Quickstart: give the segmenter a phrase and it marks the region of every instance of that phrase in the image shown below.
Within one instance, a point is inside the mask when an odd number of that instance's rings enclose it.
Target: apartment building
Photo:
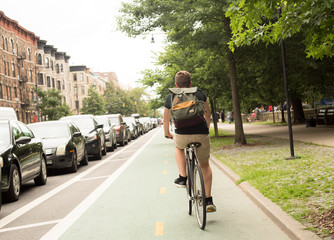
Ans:
[[[36,60],[37,44],[39,37],[22,27],[15,21],[7,17],[4,13],[0,11],[0,106],[11,107],[15,109],[19,120],[28,123],[38,120],[38,111],[36,103],[36,68],[35,64]]]
[[[111,82],[114,86],[114,87],[118,88],[120,87],[118,79],[118,77],[115,72],[94,72],[94,74],[101,77],[106,83],[110,83]]]
[[[88,95],[88,90],[90,86],[94,86],[92,87],[101,95],[103,95],[106,88],[106,82],[103,78],[96,74],[90,71],[90,69],[83,65],[79,65],[81,66],[70,66],[70,78],[72,83],[73,91],[72,100],[71,98],[72,103],[70,106],[71,111],[76,114],[80,114],[80,110],[83,106],[82,103],[84,98],[89,96]]]
[[[72,86],[70,79],[70,74],[69,61],[70,57],[64,52],[58,52],[56,48],[52,45],[47,45],[47,41],[43,40],[38,40],[38,45],[36,62],[37,68],[38,83],[38,87],[45,91],[49,90],[53,88],[59,90],[63,98],[62,102],[67,104],[71,107]]]

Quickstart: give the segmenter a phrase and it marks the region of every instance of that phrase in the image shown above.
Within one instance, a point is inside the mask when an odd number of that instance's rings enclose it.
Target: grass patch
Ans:
[[[334,210],[334,149],[329,147],[307,144],[300,142],[295,142],[295,155],[301,157],[293,160],[284,160],[290,155],[289,140],[269,138],[258,136],[247,137],[247,145],[239,147],[234,145],[234,138],[229,132],[227,136],[211,138],[211,153],[219,160],[229,167],[241,177],[239,183],[243,181],[247,181],[256,188],[264,195],[280,206],[285,211],[306,226],[315,230],[321,237],[326,236],[334,237],[334,229],[326,228],[326,224],[317,224],[322,213],[324,214]]]

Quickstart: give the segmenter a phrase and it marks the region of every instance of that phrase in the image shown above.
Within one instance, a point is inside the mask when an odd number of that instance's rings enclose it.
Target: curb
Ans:
[[[306,227],[283,211],[280,207],[264,196],[255,188],[246,181],[239,184],[238,186],[265,214],[293,240],[322,240],[316,234],[308,230],[305,230]],[[212,155],[209,155],[213,163],[227,176],[235,183],[241,178],[228,167],[218,160]]]

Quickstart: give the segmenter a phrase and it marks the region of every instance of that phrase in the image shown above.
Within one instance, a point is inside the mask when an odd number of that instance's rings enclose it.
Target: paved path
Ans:
[[[63,219],[48,233],[42,239],[130,239],[187,239],[262,240],[286,240],[291,239],[265,215],[244,193],[241,189],[237,186],[214,165],[212,165],[214,178],[213,183],[213,196],[218,209],[216,213],[208,214],[207,228],[203,231],[198,228],[195,216],[189,216],[187,212],[187,203],[185,189],[176,189],[172,183],[178,172],[174,157],[174,145],[172,141],[164,138],[162,128],[156,130],[150,141],[140,149],[128,160],[124,164],[121,169],[108,178],[101,186],[79,205],[76,209]]]
[[[293,125],[292,128],[293,135],[293,139],[298,141],[309,142],[316,144],[325,145],[334,147],[334,128],[332,127],[319,126],[310,128],[305,127],[305,124],[301,125]],[[244,134],[253,134],[279,138],[289,139],[288,126],[274,126],[264,125],[244,124]],[[223,123],[219,123],[219,128],[225,129],[229,130],[234,131],[234,124]]]

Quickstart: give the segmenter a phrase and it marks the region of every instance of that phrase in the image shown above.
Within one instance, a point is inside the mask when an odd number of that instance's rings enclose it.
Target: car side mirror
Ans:
[[[82,136],[81,132],[75,132],[73,135],[73,137],[78,137]]]
[[[17,144],[26,144],[30,142],[31,141],[31,137],[25,136],[23,136],[18,139],[16,141]]]

